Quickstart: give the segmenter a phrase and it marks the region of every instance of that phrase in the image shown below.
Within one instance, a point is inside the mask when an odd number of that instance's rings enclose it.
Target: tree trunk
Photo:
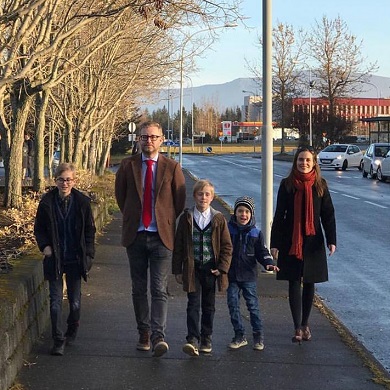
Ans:
[[[5,170],[5,181],[4,206],[7,208],[13,208],[20,209],[22,206],[22,175],[23,171],[22,164],[22,154],[25,128],[29,112],[32,102],[32,96],[24,92],[24,85],[15,85],[10,99],[12,108],[11,132],[12,136],[10,146],[8,166],[11,168]]]
[[[36,104],[37,122],[37,126],[35,136],[35,147],[34,178],[33,185],[34,191],[42,192],[46,186],[44,161],[45,157],[44,152],[45,148],[44,145],[44,141],[46,124],[46,120],[45,115],[47,110],[50,94],[50,90],[48,91],[44,91],[36,95],[35,104]]]

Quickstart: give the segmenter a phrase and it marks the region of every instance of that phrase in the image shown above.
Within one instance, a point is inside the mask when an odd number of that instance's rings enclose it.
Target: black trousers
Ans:
[[[203,269],[197,268],[195,274],[196,291],[187,294],[188,298],[187,311],[187,326],[188,332],[187,337],[187,341],[198,340],[201,338],[206,338],[211,336],[213,332],[213,325],[215,310],[216,277],[211,272],[211,266]]]

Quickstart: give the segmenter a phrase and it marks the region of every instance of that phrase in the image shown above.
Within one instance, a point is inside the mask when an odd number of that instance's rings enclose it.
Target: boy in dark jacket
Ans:
[[[200,352],[208,353],[212,351],[211,339],[213,331],[213,323],[215,311],[215,305],[216,283],[220,291],[226,290],[228,284],[227,275],[231,260],[232,246],[226,220],[222,213],[214,209],[210,205],[214,197],[214,186],[207,180],[199,180],[194,184],[193,192],[195,206],[189,209],[185,209],[179,220],[176,233],[173,257],[172,271],[178,283],[183,284],[183,290],[187,292],[188,299],[187,310],[187,342],[183,347],[183,351],[190,356],[199,356],[198,345],[200,340]]]
[[[229,284],[227,292],[227,300],[232,324],[234,329],[235,335],[232,341],[229,345],[229,349],[237,349],[248,344],[245,334],[245,329],[242,320],[240,310],[240,295],[241,291],[246,302],[247,308],[250,314],[250,322],[253,330],[254,350],[264,350],[262,324],[260,313],[259,302],[257,294],[257,262],[263,265],[266,270],[278,271],[279,269],[274,265],[272,257],[269,252],[264,243],[264,238],[262,232],[256,228],[254,212],[255,207],[253,198],[245,196],[237,198],[234,207],[234,213],[229,221],[228,226],[233,246],[233,254],[231,266],[228,274]]]
[[[94,255],[95,226],[89,198],[74,188],[75,174],[75,167],[68,163],[61,163],[55,173],[56,188],[50,191],[43,196],[39,204],[35,221],[34,232],[39,249],[45,256],[43,264],[45,279],[49,281],[50,311],[52,334],[54,344],[51,350],[51,354],[60,356],[64,354],[65,343],[69,344],[75,340],[79,324],[81,297],[81,277],[86,281]],[[63,274],[66,278],[67,292],[69,307],[69,314],[67,320],[67,330],[64,335],[62,324]]]

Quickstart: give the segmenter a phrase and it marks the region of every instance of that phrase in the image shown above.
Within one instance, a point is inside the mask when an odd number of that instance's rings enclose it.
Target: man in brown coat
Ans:
[[[179,164],[173,160],[159,154],[159,149],[164,139],[161,126],[155,122],[146,122],[141,125],[139,139],[142,153],[127,158],[122,161],[116,175],[115,192],[117,202],[123,215],[122,243],[126,248],[129,260],[132,283],[132,293],[133,303],[139,334],[138,350],[149,351],[151,342],[154,356],[161,356],[167,352],[169,348],[165,340],[165,333],[168,301],[167,290],[167,282],[171,263],[174,240],[176,219],[184,209],[186,196],[184,175]],[[147,281],[148,267],[150,274],[151,305],[150,316],[147,292]]]

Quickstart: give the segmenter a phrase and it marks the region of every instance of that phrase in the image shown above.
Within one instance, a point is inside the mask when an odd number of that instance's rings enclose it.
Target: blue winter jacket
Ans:
[[[230,221],[228,222],[228,226],[233,246],[233,255],[231,265],[228,274],[228,278],[230,282],[255,282],[257,279],[257,262],[258,262],[265,267],[268,265],[274,265],[272,257],[264,242],[264,237],[262,233],[255,225],[255,220],[253,216],[251,220],[246,226],[241,226],[237,223],[235,215],[232,215]]]

